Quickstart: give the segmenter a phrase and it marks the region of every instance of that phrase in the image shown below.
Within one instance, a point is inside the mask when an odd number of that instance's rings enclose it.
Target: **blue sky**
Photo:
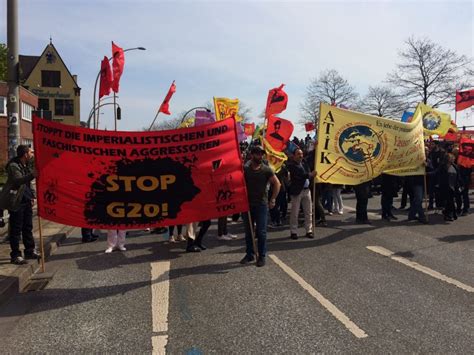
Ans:
[[[93,85],[104,55],[111,56],[111,40],[124,48],[143,46],[148,50],[127,52],[125,68],[120,85],[119,102],[122,107],[123,119],[119,125],[119,130],[138,130],[150,124],[172,81],[176,79],[177,91],[171,102],[170,109],[173,114],[211,101],[213,96],[237,97],[252,109],[255,120],[264,107],[269,89],[285,82],[289,99],[288,109],[280,115],[297,123],[300,119],[299,105],[303,102],[306,88],[310,80],[326,69],[335,69],[355,86],[359,94],[365,95],[368,86],[381,84],[397,62],[397,51],[403,47],[403,41],[411,35],[428,38],[459,53],[473,57],[474,29],[474,7],[472,1],[273,1],[157,1],[24,0],[19,2],[20,55],[40,55],[51,37],[56,47],[72,73],[78,75],[78,82],[81,89],[81,116],[85,121],[92,105]],[[6,0],[0,0],[2,10],[0,18],[0,42],[6,43]],[[104,108],[101,123],[113,128],[112,109]],[[471,112],[469,109],[457,116],[461,125]],[[296,125],[298,135],[303,136],[303,127]],[[162,115],[158,118],[165,121],[168,116]]]

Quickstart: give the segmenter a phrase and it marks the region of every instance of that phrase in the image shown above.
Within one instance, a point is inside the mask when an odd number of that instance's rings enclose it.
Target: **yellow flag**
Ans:
[[[425,156],[424,151],[423,128],[421,118],[415,115],[410,124],[342,109],[322,103],[320,109],[319,127],[317,149],[315,156],[315,164],[318,181],[335,184],[355,185],[373,179],[383,172],[395,175],[423,175]]]
[[[453,128],[451,122],[451,116],[422,103],[418,103],[417,107],[413,116],[413,120],[419,116],[421,119],[423,124],[424,132],[425,136],[436,135],[443,136],[447,134],[449,129]]]
[[[239,107],[239,99],[219,98],[214,97],[214,101],[216,117],[216,121],[223,120],[230,117],[234,118],[236,122],[239,122],[243,119],[238,115]]]
[[[196,117],[190,117],[185,120],[179,125],[179,128],[187,128],[192,127],[194,126],[195,118]]]
[[[262,140],[264,148],[266,153],[266,156],[269,166],[274,170],[275,174],[279,172],[284,162],[288,159],[286,155],[282,152],[275,151],[271,146],[266,140],[266,139],[262,137]]]

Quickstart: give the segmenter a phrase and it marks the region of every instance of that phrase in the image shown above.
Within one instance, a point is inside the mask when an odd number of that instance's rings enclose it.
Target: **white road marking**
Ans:
[[[450,284],[452,284],[468,292],[474,293],[474,288],[461,282],[449,277],[429,268],[407,259],[399,256],[393,255],[396,254],[389,250],[379,246],[367,246],[366,248],[374,252],[390,258],[391,259],[401,263],[416,270],[424,273],[430,276]]]
[[[153,350],[152,353],[154,355],[165,355],[166,353],[166,346],[168,341],[168,337],[169,336],[166,335],[162,336],[153,336],[152,339],[152,346]]]
[[[169,296],[169,279],[170,261],[151,262],[151,281],[152,303],[152,313],[153,333],[167,333],[168,329]],[[166,347],[168,340],[168,335],[157,335],[152,337],[153,354],[166,354]]]
[[[353,322],[342,312],[334,305],[309,284],[300,276],[293,270],[283,262],[276,256],[272,254],[268,256],[284,271],[300,285],[304,289],[312,296],[324,307],[338,320],[355,336],[358,338],[364,338],[369,336]]]

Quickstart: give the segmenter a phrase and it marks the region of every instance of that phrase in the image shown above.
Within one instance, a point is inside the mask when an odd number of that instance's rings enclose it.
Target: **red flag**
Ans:
[[[169,112],[169,102],[173,94],[175,93],[176,89],[175,81],[173,81],[165,98],[159,109],[159,112],[161,112],[167,115],[168,115],[172,114]]]
[[[113,42],[112,42],[113,70],[113,77],[112,90],[116,93],[120,92],[119,91],[119,83],[123,70],[125,61],[124,52],[122,48],[118,46]]]
[[[283,151],[285,147],[287,142],[293,133],[294,127],[291,121],[278,117],[271,115],[268,119],[267,129],[265,138],[276,151]]]
[[[99,95],[99,99],[104,96],[105,96],[109,95],[113,81],[112,72],[110,66],[109,60],[105,55],[104,58],[101,63],[100,82]]]
[[[466,91],[456,91],[456,106],[455,111],[460,111],[474,105],[474,90],[468,90]]]
[[[245,124],[244,125],[244,132],[246,136],[252,136],[255,130],[255,123],[247,123]]]
[[[283,90],[284,83],[280,87],[271,89],[268,94],[266,110],[266,117],[270,117],[271,115],[280,113],[286,109],[288,100],[287,94]]]
[[[474,166],[474,140],[473,140],[466,138],[461,138],[459,142],[459,152],[458,159],[457,163],[461,166],[468,168],[470,168]]]
[[[306,132],[312,131],[315,130],[315,124],[312,122],[309,122],[305,123],[305,128]]]

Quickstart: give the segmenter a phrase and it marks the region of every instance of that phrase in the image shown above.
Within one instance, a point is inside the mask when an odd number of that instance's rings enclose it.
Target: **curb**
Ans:
[[[29,283],[31,278],[39,271],[41,266],[39,261],[29,261],[27,265],[17,267],[17,269],[11,275],[0,280],[0,306],[7,302],[12,297],[20,293],[25,290]],[[72,232],[77,227],[69,227],[65,232],[56,234],[51,236],[45,237],[44,245],[45,249],[45,261],[56,251],[59,246]]]

